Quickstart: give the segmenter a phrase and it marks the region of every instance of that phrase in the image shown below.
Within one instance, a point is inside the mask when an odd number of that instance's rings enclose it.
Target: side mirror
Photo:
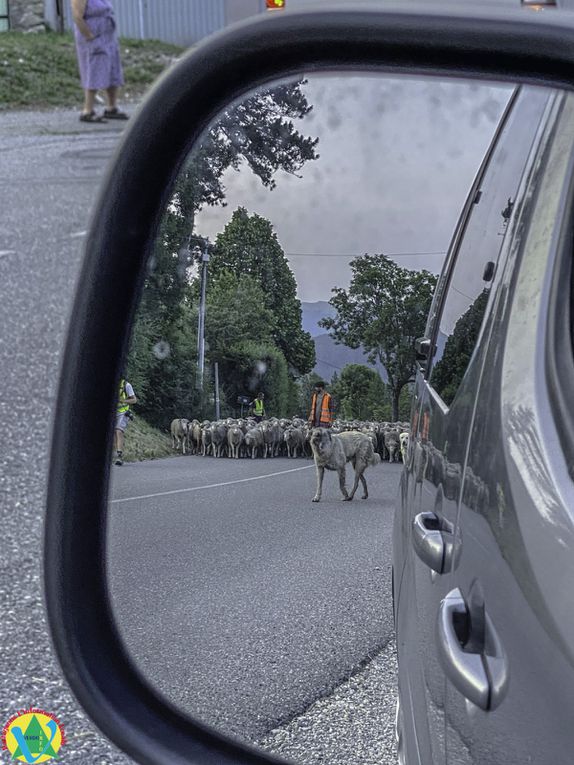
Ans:
[[[483,13],[474,9],[384,10],[377,4],[370,8],[276,14],[212,38],[189,54],[155,86],[125,135],[103,187],[86,243],[86,257],[70,323],[55,413],[45,532],[45,579],[47,611],[54,644],[66,678],[87,713],[115,744],[141,763],[261,763],[277,761],[182,714],[156,692],[138,675],[117,632],[106,583],[106,522],[109,469],[108,452],[113,427],[112,414],[132,321],[161,214],[184,158],[216,116],[244,94],[260,85],[313,70],[383,71],[393,73],[466,76],[573,89],[574,85],[574,22],[568,14]],[[423,337],[417,350],[427,360],[431,342]]]
[[[431,344],[431,339],[424,337],[420,337],[415,340],[416,359],[420,362],[424,362],[428,360],[430,356]]]

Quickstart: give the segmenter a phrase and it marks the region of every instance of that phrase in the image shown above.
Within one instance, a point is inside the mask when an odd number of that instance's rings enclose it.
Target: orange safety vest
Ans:
[[[332,412],[330,407],[331,401],[331,396],[328,392],[324,392],[321,407],[319,422],[325,424],[332,424]],[[314,392],[312,398],[311,409],[309,418],[313,423],[315,420],[315,412],[318,393]]]

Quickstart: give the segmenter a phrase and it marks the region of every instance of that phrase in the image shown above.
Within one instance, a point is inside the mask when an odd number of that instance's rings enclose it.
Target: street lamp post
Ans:
[[[201,256],[201,282],[200,303],[198,321],[198,362],[197,385],[198,389],[203,393],[205,356],[205,321],[206,299],[207,272],[209,260],[207,241],[204,246],[204,250]]]

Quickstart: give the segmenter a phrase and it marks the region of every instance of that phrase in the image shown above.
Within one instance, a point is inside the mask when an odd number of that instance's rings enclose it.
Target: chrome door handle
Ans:
[[[504,697],[508,686],[508,662],[499,638],[487,613],[483,613],[484,621],[481,639],[482,645],[477,645],[472,633],[472,619],[460,590],[456,588],[449,592],[440,604],[437,627],[437,637],[439,658],[446,675],[459,692],[478,707],[486,711],[492,711],[500,704]]]
[[[421,512],[413,520],[413,545],[418,556],[426,565],[439,574],[449,573],[456,562],[455,557],[454,531],[452,525],[432,512]]]

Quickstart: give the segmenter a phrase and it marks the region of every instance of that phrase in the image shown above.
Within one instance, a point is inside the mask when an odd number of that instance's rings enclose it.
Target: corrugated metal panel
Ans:
[[[113,0],[119,32],[123,36],[141,39],[158,39],[180,45],[187,46],[240,19],[264,11],[264,0]],[[70,29],[72,25],[71,12],[69,0],[65,0],[66,28]]]
[[[224,27],[226,22],[225,13],[225,0],[113,0],[119,35],[141,39],[156,39],[183,46],[188,46]],[[66,26],[69,30],[72,25],[70,4],[66,1]]]
[[[145,0],[115,0],[113,4],[115,12],[119,34],[124,37],[139,38],[144,39],[146,36],[146,28],[145,24],[146,20],[146,4]],[[167,6],[169,1],[164,1]]]
[[[160,39],[184,46],[188,46],[224,27],[225,23],[224,0],[164,0],[160,3],[155,0],[146,0],[148,24],[146,30],[146,37]]]

